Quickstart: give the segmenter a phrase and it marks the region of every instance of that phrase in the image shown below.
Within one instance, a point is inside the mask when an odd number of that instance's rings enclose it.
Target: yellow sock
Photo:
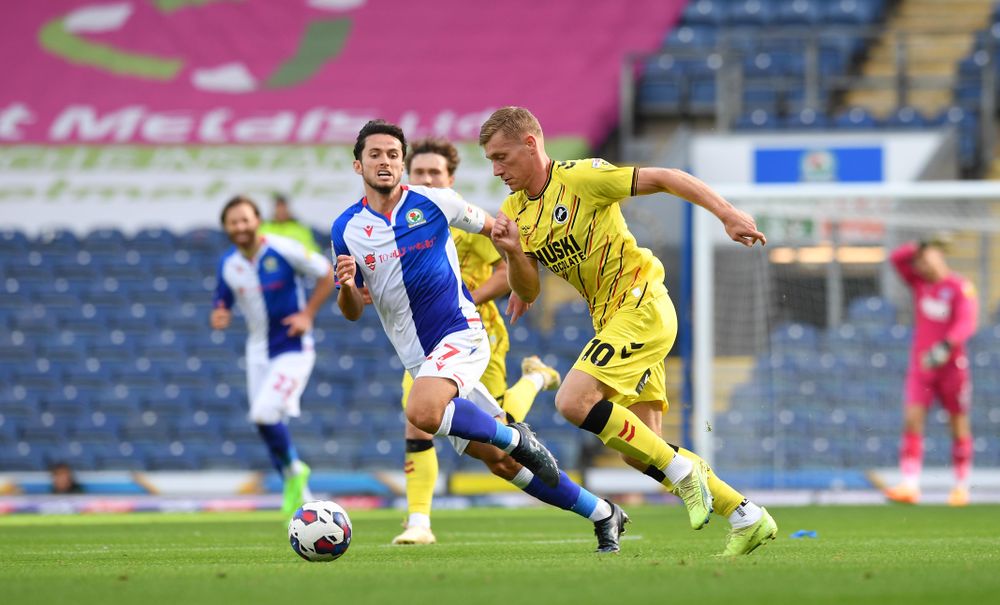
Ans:
[[[522,378],[504,392],[502,406],[503,410],[513,418],[515,422],[523,422],[533,404],[534,400],[538,393],[538,387],[531,379]]]
[[[432,444],[430,448],[419,451],[408,451],[405,455],[404,469],[406,480],[406,490],[408,509],[409,514],[418,513],[430,516],[434,489],[437,483],[438,471],[438,460]],[[423,441],[412,440],[422,444]],[[431,440],[426,443],[433,444]],[[408,448],[411,440],[408,440]]]
[[[596,404],[580,427],[594,433],[607,445],[617,451],[659,469],[665,468],[675,455],[674,450],[661,438],[626,407],[603,400]]]
[[[744,499],[743,495],[717,476],[712,468],[705,465],[708,469],[707,478],[708,487],[714,499],[713,508],[716,514],[728,518]],[[660,481],[668,490],[673,491],[674,486],[669,480],[662,478],[664,474],[653,471],[646,471],[650,475]],[[678,453],[696,464],[702,460],[698,455],[684,448],[679,448]]]

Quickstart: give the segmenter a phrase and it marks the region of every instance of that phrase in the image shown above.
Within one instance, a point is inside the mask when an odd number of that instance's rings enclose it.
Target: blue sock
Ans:
[[[558,486],[554,488],[549,487],[536,476],[522,489],[527,493],[544,502],[565,510],[570,510],[585,518],[589,518],[597,506],[598,500],[596,496],[570,479],[565,472],[560,472],[560,480]]]
[[[271,425],[257,424],[257,428],[268,449],[273,464],[279,474],[283,476],[284,470],[291,465],[293,461],[298,459],[297,453],[291,442],[291,438],[286,424],[281,423]]]
[[[449,405],[454,407],[450,425],[446,434],[464,438],[473,441],[489,443],[503,449],[508,448],[512,442],[514,430],[501,423],[482,410],[469,400],[455,397]]]

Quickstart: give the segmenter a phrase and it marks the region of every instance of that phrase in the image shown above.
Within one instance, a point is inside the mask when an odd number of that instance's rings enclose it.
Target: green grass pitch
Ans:
[[[1000,593],[1000,506],[940,507],[813,507],[772,509],[779,526],[779,538],[748,557],[723,561],[712,556],[722,548],[726,524],[718,517],[702,532],[686,529],[686,516],[678,506],[628,508],[632,521],[620,555],[596,556],[591,525],[571,514],[544,509],[437,511],[433,517],[440,544],[428,547],[390,547],[387,542],[401,529],[399,511],[353,511],[354,541],[346,556],[332,563],[302,562],[288,546],[284,524],[277,513],[204,513],[65,516],[23,516],[0,518],[0,602],[5,604],[226,603],[423,604],[494,603],[507,605],[605,603],[612,605],[728,603],[856,604],[989,603]],[[817,539],[790,539],[789,534],[798,529],[816,530]]]

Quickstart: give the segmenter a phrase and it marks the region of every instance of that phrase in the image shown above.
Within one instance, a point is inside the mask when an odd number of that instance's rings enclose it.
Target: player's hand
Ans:
[[[511,292],[506,310],[506,313],[509,318],[511,325],[515,324],[520,317],[522,316],[532,307],[533,303],[525,303],[515,292]]]
[[[731,239],[748,247],[751,247],[759,241],[762,245],[766,245],[766,238],[764,234],[758,230],[755,221],[751,215],[743,211],[736,208],[731,208],[720,218],[728,235]]]
[[[372,298],[368,287],[363,287],[359,289],[363,300],[366,305],[372,304]]]
[[[213,330],[223,330],[229,327],[232,314],[230,310],[220,301],[212,311],[210,317],[210,324]]]
[[[288,326],[287,335],[293,337],[300,336],[311,330],[313,323],[313,318],[307,313],[303,312],[299,312],[288,316],[281,321],[282,325]]]
[[[921,359],[921,366],[926,369],[935,369],[941,367],[950,359],[951,355],[952,346],[947,340],[943,340],[936,343],[924,353]]]
[[[518,225],[501,212],[498,212],[491,233],[491,238],[497,248],[506,253],[516,253],[521,251],[521,247],[518,235]]]
[[[347,255],[337,255],[336,275],[338,280],[342,287],[346,287],[355,288],[354,278],[356,273],[357,265],[353,256]]]

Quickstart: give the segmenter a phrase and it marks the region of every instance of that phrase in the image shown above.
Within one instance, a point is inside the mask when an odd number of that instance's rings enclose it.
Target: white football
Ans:
[[[312,501],[304,504],[296,511],[289,522],[288,529],[289,540],[292,548],[303,559],[314,562],[334,561],[346,552],[351,543],[352,527],[348,514],[340,505],[331,501]]]

